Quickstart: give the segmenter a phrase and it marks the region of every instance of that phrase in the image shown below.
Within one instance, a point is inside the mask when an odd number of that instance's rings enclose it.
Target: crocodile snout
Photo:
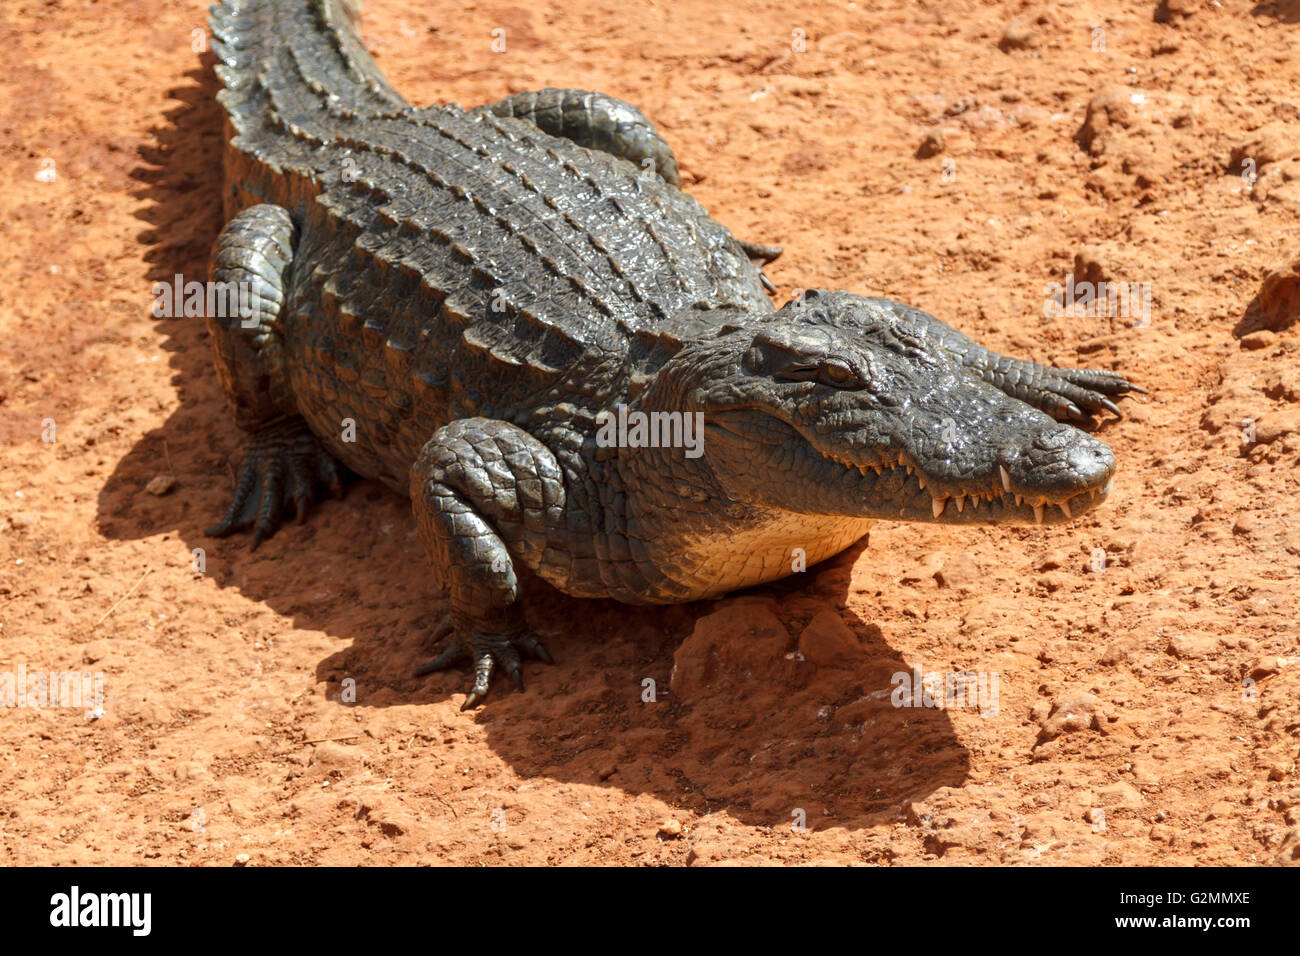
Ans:
[[[1080,494],[1105,488],[1115,470],[1115,459],[1109,445],[1071,426],[1054,424],[1033,435],[1031,440],[1020,445],[1005,448],[999,457],[1010,486],[1008,490],[1033,501],[1059,503]]]

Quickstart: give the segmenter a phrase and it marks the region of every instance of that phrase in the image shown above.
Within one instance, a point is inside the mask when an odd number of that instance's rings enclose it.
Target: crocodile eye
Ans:
[[[864,384],[853,370],[846,364],[835,361],[829,361],[820,365],[818,372],[818,379],[824,384],[839,389],[861,388]]]

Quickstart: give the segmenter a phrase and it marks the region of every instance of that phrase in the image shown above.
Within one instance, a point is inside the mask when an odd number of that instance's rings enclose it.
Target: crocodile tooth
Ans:
[[[982,500],[982,496],[972,496],[972,504],[973,510],[977,511]]]
[[[1072,513],[1068,501],[1063,501],[1058,504],[1065,515],[1067,519],[1072,519]]]
[[[1021,506],[1023,503],[1023,497],[1019,494],[1015,494],[1015,500],[1017,507]]]
[[[905,465],[906,472],[909,477],[913,474],[914,470],[911,465]]]
[[[943,515],[947,502],[947,498],[932,498],[932,512],[935,519],[939,518]]]
[[[1009,492],[1011,491],[1011,484],[1009,475],[1004,466],[999,465],[999,469],[1002,486],[1004,491]]]
[[[1037,504],[1033,506],[1036,524],[1042,524],[1044,516],[1044,508],[1042,504]]]
[[[918,484],[921,490],[925,490],[926,486],[924,480],[918,472],[917,477]]]
[[[964,507],[965,495],[960,495],[956,496],[955,500],[958,513],[963,513]]]
[[[1105,484],[1102,489],[1102,494],[1107,495],[1111,492],[1112,488],[1113,479],[1108,478]]]

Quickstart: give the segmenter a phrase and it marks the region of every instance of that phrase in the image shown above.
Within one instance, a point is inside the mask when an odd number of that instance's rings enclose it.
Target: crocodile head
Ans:
[[[683,349],[660,373],[661,394],[683,411],[703,413],[705,461],[729,496],[746,503],[787,512],[957,524],[1024,524],[1064,522],[1097,506],[1108,494],[1115,461],[1108,445],[1009,396],[965,370],[916,324],[862,305],[858,296],[822,293],[826,304],[783,310],[764,322],[723,327],[718,336]]]

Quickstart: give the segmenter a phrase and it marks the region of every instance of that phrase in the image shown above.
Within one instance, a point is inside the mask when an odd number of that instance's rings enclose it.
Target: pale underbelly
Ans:
[[[670,575],[689,588],[694,599],[711,597],[800,573],[817,563],[839,553],[865,536],[873,523],[873,519],[789,514],[772,518],[761,526],[688,541],[675,565],[682,571]]]

